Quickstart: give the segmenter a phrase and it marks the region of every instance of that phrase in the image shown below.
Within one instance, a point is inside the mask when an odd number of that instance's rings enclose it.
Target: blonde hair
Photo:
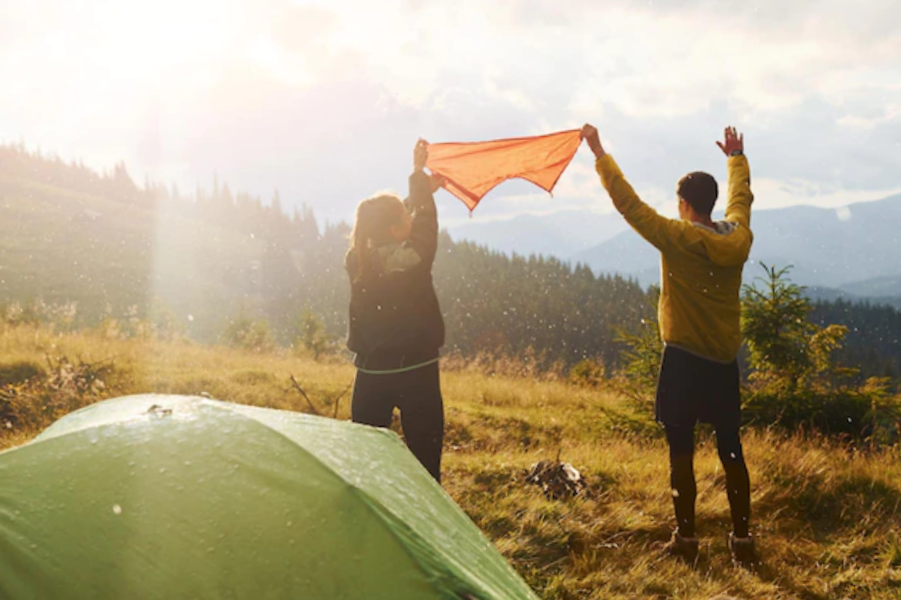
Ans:
[[[362,201],[358,206],[356,212],[354,227],[350,235],[350,245],[347,255],[347,259],[355,259],[355,270],[353,274],[354,280],[362,278],[365,273],[366,265],[365,253],[374,245],[379,245],[391,241],[390,232],[390,227],[401,222],[403,211],[406,210],[400,197],[392,193],[380,193]]]

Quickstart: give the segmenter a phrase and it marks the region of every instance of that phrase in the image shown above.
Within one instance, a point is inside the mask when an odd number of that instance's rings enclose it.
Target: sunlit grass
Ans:
[[[757,574],[733,568],[725,544],[731,520],[713,434],[700,430],[696,462],[698,486],[698,531],[702,541],[701,559],[695,571],[662,555],[657,546],[668,538],[673,522],[665,441],[647,413],[609,387],[583,388],[560,382],[496,376],[465,370],[442,374],[447,420],[443,483],[448,491],[543,598],[708,598],[725,593],[739,598],[884,599],[901,597],[901,543],[898,532],[901,503],[901,464],[897,448],[866,452],[814,435],[791,435],[763,429],[745,430],[743,439],[752,479],[752,527],[765,561]],[[115,368],[105,393],[115,395],[151,392],[208,395],[225,400],[309,412],[307,402],[289,382],[293,374],[321,413],[332,416],[335,400],[353,380],[353,367],[336,357],[319,363],[287,351],[262,354],[182,342],[110,339],[98,334],[55,335],[45,330],[18,327],[0,334],[1,362],[28,361],[43,363],[47,354],[93,361],[112,360]],[[525,470],[536,461],[558,457],[579,469],[591,487],[586,497],[558,500],[546,498],[539,488],[522,483]],[[3,429],[2,447],[23,443],[38,430]],[[349,391],[340,399],[338,418],[349,419]]]

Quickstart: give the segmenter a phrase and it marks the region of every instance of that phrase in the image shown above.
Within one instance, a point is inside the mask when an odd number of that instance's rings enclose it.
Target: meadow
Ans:
[[[702,544],[700,562],[694,570],[664,555],[658,546],[668,538],[673,526],[666,444],[647,407],[622,393],[615,379],[603,379],[591,385],[573,383],[564,377],[451,361],[445,363],[442,382],[447,420],[443,472],[444,487],[542,598],[553,600],[592,598],[709,598],[721,594],[750,599],[885,599],[901,597],[901,459],[897,445],[874,449],[814,433],[761,427],[744,429],[744,444],[752,480],[753,531],[764,561],[757,573],[732,567],[725,543],[731,523],[712,432],[699,430],[696,469],[698,484],[698,526]],[[96,400],[135,393],[205,394],[223,400],[304,412],[313,410],[291,381],[293,375],[319,413],[348,420],[353,369],[343,357],[329,356],[317,361],[304,352],[282,349],[260,352],[139,336],[126,339],[108,329],[60,334],[47,327],[23,325],[0,330],[0,448],[23,444],[62,414]],[[539,487],[525,482],[525,473],[534,462],[559,459],[577,468],[589,484],[586,493],[573,498],[548,498]]]

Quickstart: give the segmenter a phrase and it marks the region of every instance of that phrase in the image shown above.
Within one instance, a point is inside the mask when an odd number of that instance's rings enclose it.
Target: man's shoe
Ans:
[[[734,535],[735,534],[730,532],[727,543],[732,559],[734,565],[738,567],[753,569],[759,564],[760,559],[756,549],[753,537],[739,538]]]
[[[685,538],[680,535],[678,531],[674,531],[670,540],[662,546],[662,550],[672,556],[680,558],[693,567],[697,564],[699,553],[699,543],[697,538]]]

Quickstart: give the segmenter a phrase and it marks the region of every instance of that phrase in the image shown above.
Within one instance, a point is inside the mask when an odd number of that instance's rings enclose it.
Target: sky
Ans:
[[[820,0],[676,0],[625,2],[590,0],[318,0],[0,0],[0,141],[16,142],[103,170],[123,159],[135,180],[177,185],[183,191],[212,186],[213,177],[269,200],[277,188],[283,205],[311,205],[321,221],[349,220],[358,201],[384,188],[404,193],[414,144],[419,136],[433,142],[470,141],[543,134],[592,123],[643,199],[672,216],[675,181],[687,171],[706,170],[725,181],[725,162],[715,143],[727,124],[744,132],[758,209],[804,204],[836,208],[901,192],[901,5],[895,0],[840,1]],[[594,173],[591,154],[584,145],[551,196],[522,182],[508,182],[490,193],[472,218],[486,220],[559,210],[613,210]],[[448,193],[438,192],[440,215],[445,226],[469,220],[468,210]]]

